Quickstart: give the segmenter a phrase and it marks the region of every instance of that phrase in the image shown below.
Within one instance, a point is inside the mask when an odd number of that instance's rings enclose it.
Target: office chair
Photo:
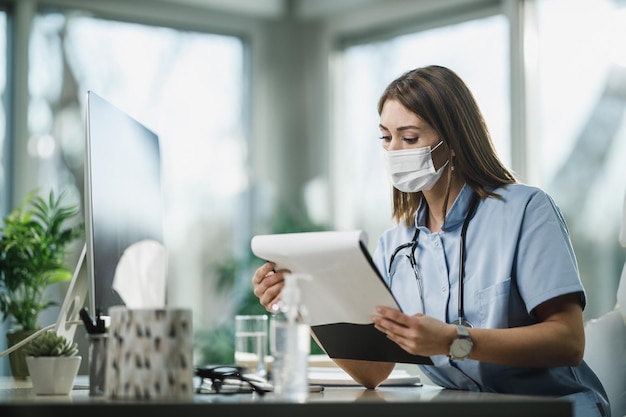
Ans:
[[[607,393],[611,407],[611,417],[626,417],[626,263],[623,268],[616,296],[617,302],[615,308],[596,319],[592,319],[585,324],[586,346],[584,357],[585,362],[594,370],[601,381]],[[626,248],[626,196],[625,194],[622,221],[619,237],[620,244]]]

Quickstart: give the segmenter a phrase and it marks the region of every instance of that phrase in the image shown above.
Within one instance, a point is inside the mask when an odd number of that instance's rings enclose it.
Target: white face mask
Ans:
[[[425,190],[430,190],[440,178],[448,161],[441,167],[435,171],[431,153],[444,142],[440,141],[433,149],[429,146],[418,148],[405,150],[389,151],[384,152],[384,156],[386,167],[392,183],[398,190],[405,192],[417,192]]]

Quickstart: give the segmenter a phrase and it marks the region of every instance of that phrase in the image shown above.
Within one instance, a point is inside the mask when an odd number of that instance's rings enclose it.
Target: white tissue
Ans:
[[[624,269],[622,269],[622,276],[619,281],[619,285],[617,288],[617,305],[622,313],[622,317],[624,320],[624,324],[626,324],[626,264],[624,264]]]
[[[118,293],[128,308],[161,308],[165,307],[167,266],[167,255],[165,246],[158,241],[150,240],[143,240],[128,247],[123,253],[116,268],[112,286]]]
[[[619,241],[623,247],[626,247],[626,194],[625,192],[624,199],[622,217],[620,233],[619,234]]]

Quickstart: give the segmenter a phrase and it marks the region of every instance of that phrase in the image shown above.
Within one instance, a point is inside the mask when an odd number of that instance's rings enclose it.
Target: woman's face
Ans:
[[[419,148],[429,146],[433,149],[441,140],[431,126],[405,107],[398,100],[387,100],[382,107],[379,126],[381,133],[382,146],[387,151]],[[437,169],[446,162],[447,158],[445,144],[441,145],[432,154],[434,164]]]

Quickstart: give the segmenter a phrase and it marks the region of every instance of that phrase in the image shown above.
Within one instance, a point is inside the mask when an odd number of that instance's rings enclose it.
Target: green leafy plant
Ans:
[[[4,225],[0,232],[0,311],[3,315],[2,321],[12,317],[16,325],[23,330],[36,330],[39,312],[59,303],[44,298],[43,292],[52,283],[70,280],[72,274],[65,263],[64,259],[67,253],[67,245],[84,234],[83,222],[75,226],[65,227],[66,222],[78,214],[80,209],[76,206],[61,206],[62,194],[57,198],[50,192],[47,200],[31,191],[21,204],[4,218]]]
[[[78,352],[77,343],[71,343],[68,339],[63,336],[51,331],[46,331],[38,336],[22,348],[26,356],[44,357],[68,357],[75,356]]]

